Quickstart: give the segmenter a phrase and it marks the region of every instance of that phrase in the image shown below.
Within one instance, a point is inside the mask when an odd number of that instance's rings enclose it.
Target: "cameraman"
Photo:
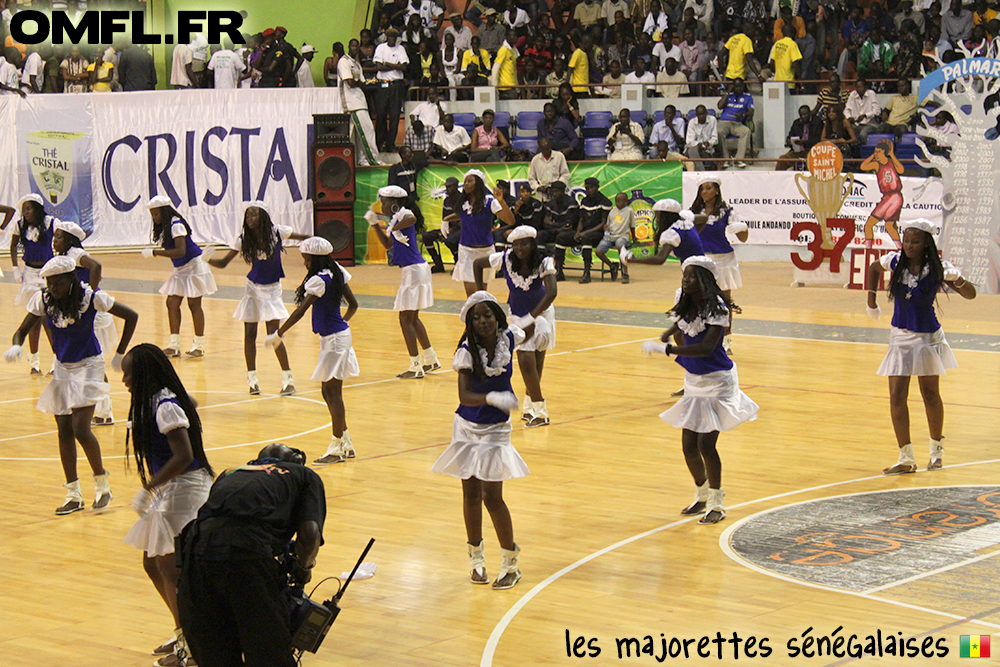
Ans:
[[[305,453],[278,443],[264,447],[255,461],[226,471],[217,478],[204,505],[178,538],[179,567],[178,600],[181,623],[194,659],[202,667],[226,667],[244,664],[251,667],[293,667],[287,575],[275,557],[284,553],[290,540],[295,536],[293,576],[304,583],[308,581],[322,540],[322,529],[326,513],[324,486],[320,477],[305,465]]]

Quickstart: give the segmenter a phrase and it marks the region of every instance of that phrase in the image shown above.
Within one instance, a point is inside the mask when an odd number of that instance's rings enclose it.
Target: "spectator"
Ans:
[[[821,140],[831,142],[838,146],[842,153],[844,158],[848,159],[856,157],[857,138],[850,124],[844,116],[842,107],[837,105],[826,108],[826,119],[822,131]]]
[[[951,0],[949,11],[942,15],[941,24],[941,29],[942,37],[948,41],[953,45],[957,45],[970,38],[973,26],[973,19],[972,12],[962,7],[962,0]]]
[[[719,140],[716,120],[714,116],[709,116],[705,105],[697,105],[695,119],[688,124],[685,143],[687,156],[695,161],[695,171],[705,171],[704,164],[700,159],[714,157]]]
[[[954,141],[958,136],[958,128],[949,112],[939,109],[927,128],[923,124],[916,126],[917,133],[921,135],[925,143],[932,153],[943,156],[950,160],[951,148]],[[933,132],[934,136],[929,135]]]
[[[634,62],[638,59],[645,60],[646,70],[652,70],[653,62],[653,45],[650,37],[646,32],[641,32],[637,37],[637,43],[633,50],[630,58],[630,62],[634,68]]]
[[[602,18],[604,22],[604,26],[609,30],[614,26],[618,25],[618,13],[622,13],[622,20],[629,19],[631,15],[628,2],[625,0],[605,0],[602,4]],[[624,22],[631,28],[630,22]],[[615,40],[605,40],[612,43]]]
[[[924,15],[920,12],[913,10],[913,4],[912,0],[902,0],[899,5],[898,10],[895,16],[894,20],[897,30],[902,35],[902,23],[907,20],[913,21],[916,31],[920,34],[924,33],[925,20]]]
[[[337,64],[340,96],[343,103],[343,111],[351,116],[351,135],[355,148],[356,159],[359,165],[378,165],[382,163],[377,147],[375,131],[369,113],[369,106],[363,89],[364,78],[359,60],[360,46],[358,39],[349,40],[347,55],[341,54]]]
[[[689,94],[689,88],[686,84],[688,79],[683,73],[678,71],[677,60],[672,57],[666,58],[664,70],[656,75],[656,92],[661,96],[667,98],[675,98],[680,96]]]
[[[404,146],[410,148],[415,156],[420,159],[425,158],[432,148],[436,128],[432,129],[425,126],[421,120],[417,119],[412,121],[410,126],[405,133],[404,142]]]
[[[537,128],[537,136],[540,145],[542,138],[549,140],[553,149],[562,153],[568,158],[573,157],[577,152],[580,140],[572,124],[564,118],[557,116],[555,105],[551,103],[546,103],[543,110],[543,117],[539,122]]]
[[[891,41],[896,37],[896,27],[892,16],[885,11],[881,4],[877,3],[873,3],[869,9],[869,14],[868,18],[872,29],[877,27],[881,29],[883,35]]]
[[[738,140],[736,159],[736,166],[741,169],[747,166],[744,160],[748,141],[751,135],[750,128],[745,124],[753,119],[754,113],[753,97],[746,90],[743,79],[736,79],[731,85],[731,90],[719,99],[718,106],[721,112],[717,127],[719,144],[723,147],[723,157],[727,157],[725,143],[727,136],[735,135]],[[727,161],[723,166],[729,166]]]
[[[444,43],[441,49],[440,56],[440,61],[442,65],[442,73],[449,81],[449,86],[457,86],[462,78],[463,74],[460,68],[462,56],[462,51],[457,48],[455,44],[455,34],[445,31],[443,39]],[[455,99],[453,90],[452,99]]]
[[[684,33],[684,38],[679,46],[681,51],[680,70],[688,80],[704,80],[703,70],[707,61],[707,47],[705,42],[696,39],[695,32],[687,28]],[[701,93],[700,86],[696,86],[695,94]]]
[[[663,162],[670,161],[676,161],[681,163],[685,171],[694,171],[694,163],[683,155],[679,153],[671,152],[668,147],[666,141],[660,141],[655,144],[656,155],[651,159],[656,159]]]
[[[154,90],[157,83],[157,75],[153,57],[149,53],[143,45],[128,44],[119,57],[119,82],[122,87],[123,91]]]
[[[862,17],[862,9],[856,5],[850,12],[848,20],[842,25],[840,42],[841,52],[837,70],[840,77],[844,76],[848,61],[857,61],[857,53],[870,31],[870,22]]]
[[[609,45],[618,43],[619,35],[625,41],[630,42],[634,41],[634,29],[630,22],[626,20],[629,16],[626,9],[625,11],[619,10],[615,13],[609,26],[605,32],[605,43]],[[612,0],[605,0],[606,7]]]
[[[629,284],[629,278],[627,264],[610,261],[606,253],[613,248],[621,250],[636,242],[635,231],[635,217],[633,209],[628,205],[628,199],[625,193],[619,192],[615,198],[615,205],[609,212],[604,228],[604,234],[596,249],[596,256],[609,267],[612,281],[617,279],[619,267],[622,271],[622,284]]]
[[[920,66],[923,60],[920,37],[912,31],[903,31],[900,36],[899,46],[893,62],[893,74],[897,77],[920,77]]]
[[[681,58],[681,54],[679,46],[673,43],[673,35],[671,30],[667,29],[662,34],[662,41],[656,44],[653,49],[654,66],[652,69],[657,72],[664,70],[667,58],[674,58],[675,61],[679,62]]]
[[[207,68],[210,86],[216,89],[236,89],[246,68],[242,59],[232,49],[232,43],[227,40],[225,47],[215,52],[210,59]]]
[[[725,60],[726,64],[725,75],[728,80],[746,79],[746,72],[748,68],[757,78],[762,78],[754,57],[754,46],[753,41],[757,33],[753,24],[747,24],[744,32],[735,34],[726,41],[724,47],[720,50],[719,57],[720,63]]]
[[[416,61],[421,43],[432,41],[432,37],[421,24],[419,15],[415,14],[410,14],[400,36],[400,42],[406,50],[412,64]]]
[[[567,184],[558,180],[552,183],[549,190],[549,199],[545,204],[544,223],[536,238],[536,242],[540,245],[546,245],[553,242],[561,235],[568,232],[573,233],[577,226],[580,213],[579,205],[574,198],[567,194]],[[556,262],[557,281],[565,281],[565,277],[562,264]]]
[[[428,90],[428,99],[415,106],[410,113],[410,120],[412,124],[415,120],[420,120],[424,126],[434,132],[438,126],[442,125],[442,118],[447,112],[447,108],[445,104],[440,101],[438,89],[433,87]]]
[[[463,53],[461,67],[462,71],[467,71],[470,64],[475,63],[482,74],[490,71],[492,66],[490,55],[485,49],[481,48],[480,39],[477,35],[471,38],[471,47]]]
[[[608,46],[607,53],[607,59],[609,66],[613,62],[617,62],[621,71],[626,72],[631,71],[632,56],[634,47],[626,41],[624,36],[619,35],[616,42]]]
[[[557,115],[567,120],[574,128],[579,126],[581,122],[581,115],[579,105],[572,88],[569,84],[561,84],[559,91],[559,95],[553,102]]]
[[[593,43],[593,39],[588,35],[585,41],[586,45],[584,49],[588,56],[589,80],[589,84],[600,84],[607,69],[607,61],[604,49]]]
[[[775,169],[779,171],[794,169],[798,162],[806,158],[810,149],[820,140],[822,128],[814,119],[812,111],[808,105],[802,105],[799,109],[797,119],[793,121],[785,143],[790,151],[782,155],[777,162]]]
[[[776,42],[784,38],[784,25],[790,25],[794,28],[793,39],[797,39],[805,36],[806,32],[805,22],[801,16],[793,16],[791,6],[787,5],[783,5],[780,10],[780,16],[774,21],[773,31],[774,41]]]
[[[395,141],[397,136],[399,120],[407,87],[404,76],[409,64],[409,59],[404,47],[397,44],[398,32],[395,28],[389,28],[386,32],[387,41],[376,48],[374,56],[374,62],[378,70],[377,78],[381,84],[375,89],[376,115],[375,129],[379,150],[389,152],[395,150]]]
[[[191,68],[193,75],[191,79],[194,88],[206,88],[206,78],[205,71],[207,62],[209,58],[209,46],[205,37],[197,32],[189,45],[192,57]],[[284,34],[279,32],[279,28],[275,28],[276,43],[284,53],[295,53],[293,49],[286,49],[287,43],[283,40]],[[285,78],[292,73],[289,61],[282,61],[286,68],[280,75]]]
[[[610,128],[607,139],[607,149],[609,161],[616,161],[639,160],[643,159],[642,152],[645,136],[643,129],[639,124],[631,120],[629,108],[622,108],[619,113],[617,123]]]
[[[7,95],[16,94],[22,98],[26,98],[26,93],[20,89],[20,74],[18,66],[20,62],[20,52],[14,47],[5,47],[0,56],[0,94]],[[85,70],[82,76],[89,77]]]
[[[453,114],[446,114],[443,119],[442,125],[436,129],[431,150],[432,155],[446,162],[468,162],[471,145],[471,139],[467,131],[461,126],[455,126]]]
[[[882,121],[876,129],[872,130],[882,133],[893,133],[899,138],[903,134],[910,131],[913,127],[918,103],[917,96],[912,93],[910,81],[901,77],[897,84],[897,95],[891,98],[882,111]]]
[[[418,86],[423,87],[436,86],[445,87],[449,85],[446,79],[442,76],[438,53],[433,50],[434,44],[429,39],[420,43],[418,53],[411,69],[413,80],[418,82]],[[437,65],[437,73],[432,76],[432,68]]]
[[[518,188],[518,197],[512,208],[515,220],[514,227],[524,225],[532,227],[537,231],[542,229],[544,224],[545,209],[544,204],[533,196],[532,188],[528,184],[521,182]]]
[[[875,92],[869,88],[865,78],[859,77],[855,83],[854,90],[850,93],[845,110],[845,116],[851,124],[861,144],[866,143],[868,135],[875,131],[881,121],[881,110]]]
[[[546,76],[545,82],[548,87],[546,90],[546,95],[551,98],[557,97],[561,86],[569,82],[569,75],[565,68],[565,60],[553,60],[553,71]]]
[[[550,198],[551,193],[550,189],[553,184],[558,181],[562,183],[564,187],[568,186],[570,175],[565,156],[562,152],[553,151],[551,141],[546,137],[540,137],[538,141],[539,153],[532,158],[529,166],[527,178],[532,189],[536,191],[544,202]]]
[[[264,32],[264,49],[258,64],[261,74],[257,87],[273,88],[284,87],[286,73],[290,66],[291,55],[279,46],[276,31],[269,29]],[[191,70],[190,77],[193,87],[198,87],[198,82],[200,78],[200,74]]]
[[[686,0],[685,9],[692,9],[694,18],[698,20],[703,25],[705,30],[710,30],[713,24],[714,12],[714,4],[713,0]]]
[[[462,196],[460,192],[458,179],[454,177],[448,177],[445,182],[445,193],[442,205],[442,221],[440,229],[435,229],[423,233],[422,238],[424,245],[432,259],[433,265],[431,269],[432,273],[445,273],[441,255],[436,246],[437,242],[443,242],[452,253],[453,257],[457,257],[460,237],[461,237],[461,222],[457,219],[451,223],[444,220],[458,213],[458,208],[461,204]]]
[[[602,9],[601,4],[592,0],[585,0],[577,3],[573,15],[573,20],[578,23],[586,30],[599,26],[602,15]]]
[[[662,32],[667,31],[670,27],[670,22],[667,13],[662,10],[660,0],[650,0],[648,13],[643,24],[642,32],[650,36],[652,43],[660,42]]]
[[[171,77],[170,84],[176,89],[180,89],[189,88],[193,86],[192,79],[193,73],[191,68],[193,59],[190,47],[186,44],[182,44],[178,43],[173,50],[172,56]],[[273,29],[267,29],[264,34],[265,40],[273,36]],[[68,90],[65,92],[84,92],[81,90]]]
[[[814,80],[818,78],[815,66],[818,44],[815,36],[817,28],[816,23],[814,21],[807,23],[805,36],[795,40],[801,56],[800,66],[801,78],[807,80]],[[816,85],[813,83],[809,83],[804,86],[803,92],[810,94],[816,93]]]
[[[416,158],[412,150],[404,145],[399,151],[400,161],[389,168],[387,180],[387,185],[400,187],[407,193],[406,207],[412,211],[417,222],[416,227],[421,230],[424,225],[424,218],[417,202],[420,198],[417,192],[418,173],[429,164],[425,158]]]
[[[581,246],[585,272],[579,281],[583,285],[591,282],[592,249],[603,238],[604,230],[612,205],[610,200],[599,191],[600,181],[596,178],[590,177],[585,180],[586,194],[580,202],[576,228],[561,232],[556,237],[555,242],[556,246],[555,261],[557,276],[562,273],[565,260],[566,248]],[[628,109],[623,109],[622,114],[628,113]]]
[[[676,30],[677,34],[683,35],[685,31],[690,29],[694,34],[697,39],[703,40],[708,32],[704,24],[695,19],[694,14],[694,10],[690,8],[685,8],[683,17]]]
[[[541,76],[552,71],[553,65],[553,58],[552,53],[546,46],[546,41],[543,33],[538,33],[535,37],[533,45],[527,48],[524,53],[524,60],[526,65],[528,61],[534,62],[536,69]]]
[[[21,87],[25,88],[29,93],[37,94],[41,92],[44,81],[43,80],[44,61],[38,49],[33,48],[23,63],[20,81]]]
[[[499,19],[499,16],[494,8],[488,8],[483,15],[486,21],[485,25],[480,26],[477,35],[480,40],[481,47],[487,51],[491,57],[495,58],[506,37],[506,28]]]
[[[385,43],[387,39],[386,34],[389,28],[396,27],[398,31],[404,25],[393,26],[391,23],[390,14],[384,13],[379,16],[379,22],[376,28],[375,34],[374,45],[377,46]]]
[[[53,47],[44,44],[39,51],[43,59],[43,74],[42,93],[62,93],[64,90],[64,84],[61,77],[60,68],[61,57],[57,55]],[[155,88],[155,77],[152,84]]]
[[[471,162],[499,162],[503,160],[502,152],[510,148],[507,138],[493,124],[495,117],[493,110],[487,109],[482,112],[482,124],[474,128],[473,134],[471,138]]]
[[[511,30],[520,30],[531,24],[531,20],[528,13],[519,7],[512,1],[510,1],[503,15],[503,19],[506,29]]]
[[[443,8],[434,0],[411,0],[407,10],[407,21],[409,15],[415,13],[419,16],[423,27],[436,33],[443,19]]]
[[[388,25],[386,29],[390,26],[395,27],[402,32],[402,31],[411,12],[407,0],[394,0],[383,3],[383,16],[388,16]]]
[[[981,25],[985,27],[991,21],[997,18],[998,14],[995,8],[989,5],[986,0],[977,0],[975,4],[975,10],[973,14],[973,23],[975,27]]]
[[[473,34],[470,28],[464,25],[461,14],[455,12],[449,15],[449,19],[452,24],[444,29],[444,37],[451,33],[454,39],[454,45],[461,53],[471,48],[471,41]]]
[[[498,88],[498,96],[503,99],[516,99],[518,91],[512,87],[518,85],[516,65],[519,54],[515,46],[517,38],[515,31],[510,29],[498,52],[495,63],[496,71],[496,84]]]
[[[647,97],[651,97],[653,92],[651,85],[656,83],[656,79],[652,72],[646,71],[646,61],[641,58],[636,58],[634,65],[634,70],[626,76],[625,82],[628,84],[640,84],[647,86],[644,90]]]
[[[579,45],[573,52],[568,65],[568,69],[570,73],[570,82],[576,95],[584,97],[589,97],[589,58],[586,53],[592,45],[592,41],[589,35],[584,35],[580,40]],[[592,6],[597,4],[595,2],[591,2]]]
[[[894,53],[892,44],[884,38],[881,27],[875,26],[871,31],[868,38],[861,47],[858,56],[858,72],[861,77],[882,78],[888,75],[892,64]]]
[[[90,64],[87,68],[89,76],[90,92],[112,92],[111,84],[112,80],[113,64],[104,61],[104,49],[98,48],[95,52],[95,62]]]
[[[845,106],[848,100],[848,91],[841,89],[841,77],[833,72],[828,79],[828,86],[820,91],[816,105],[813,111],[814,116],[818,115],[822,118],[821,112],[824,108],[836,105]]]
[[[521,98],[529,100],[534,99],[540,99],[544,97],[545,90],[542,84],[544,84],[544,76],[537,70],[535,59],[527,59],[524,64],[524,69],[523,73],[519,78],[519,84],[523,86],[531,86],[530,88],[521,88]]]
[[[464,90],[459,90],[457,96],[458,100],[472,100],[474,97],[473,87],[484,87],[489,85],[488,79],[479,73],[478,66],[474,63],[470,63],[465,75],[458,84],[466,89]]]
[[[605,87],[602,92],[605,96],[617,99],[621,99],[621,85],[626,82],[626,77],[622,72],[621,63],[617,60],[612,60],[609,64],[609,73],[604,75],[602,83]]]
[[[572,54],[572,49],[567,39],[562,35],[556,35],[552,43],[553,44],[552,51],[553,63],[557,60],[563,60],[564,67],[568,70],[568,66],[570,58]]]
[[[782,27],[784,36],[773,44],[769,57],[769,67],[774,73],[774,81],[789,81],[789,88],[794,87],[794,82],[802,77],[801,65],[802,55],[794,39],[795,27],[789,23]]]
[[[685,140],[685,118],[677,112],[673,105],[666,105],[663,120],[659,121],[654,124],[649,137],[650,145],[649,158],[657,157],[657,146],[660,141],[665,142],[668,152],[678,154],[683,153]],[[682,159],[684,155],[679,155],[678,159]]]

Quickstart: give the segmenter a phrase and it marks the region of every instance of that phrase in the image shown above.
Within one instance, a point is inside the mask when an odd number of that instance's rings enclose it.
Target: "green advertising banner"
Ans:
[[[637,254],[641,256],[651,251],[654,229],[653,202],[664,197],[681,201],[682,181],[682,169],[679,162],[620,162],[595,161],[570,163],[570,195],[579,200],[585,195],[583,184],[586,178],[593,177],[599,179],[601,192],[613,201],[618,193],[624,193],[636,214],[636,237],[640,243]],[[384,262],[384,252],[374,252],[368,256],[369,226],[363,217],[368,208],[376,202],[378,189],[387,184],[388,168],[377,167],[357,169],[355,216],[355,258],[358,263]],[[434,165],[420,171],[418,182],[419,204],[428,230],[440,228],[445,179],[455,176],[461,182],[468,165]],[[474,167],[487,174],[489,188],[498,180],[509,181],[511,196],[515,195],[518,185],[527,181],[528,163],[478,164]]]

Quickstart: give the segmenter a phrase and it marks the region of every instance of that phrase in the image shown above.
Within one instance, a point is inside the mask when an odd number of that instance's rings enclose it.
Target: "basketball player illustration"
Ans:
[[[879,221],[884,221],[887,233],[900,245],[900,238],[897,226],[903,203],[901,175],[905,170],[894,154],[892,141],[883,139],[877,143],[872,156],[863,161],[860,167],[863,171],[876,172],[878,185],[882,195],[882,199],[873,210],[865,224],[866,247],[870,250],[873,244],[875,224]]]

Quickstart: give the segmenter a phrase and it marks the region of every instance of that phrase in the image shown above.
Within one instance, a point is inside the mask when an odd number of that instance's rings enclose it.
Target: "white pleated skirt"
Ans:
[[[99,405],[110,399],[110,385],[104,381],[105,373],[104,359],[100,354],[75,363],[63,364],[58,359],[54,359],[54,371],[52,379],[43,391],[36,406],[43,413],[55,415],[71,415],[73,409]]]
[[[496,482],[525,477],[529,474],[529,468],[511,443],[511,424],[509,420],[498,424],[480,424],[469,421],[456,414],[454,419],[453,436],[451,443],[432,466],[432,471],[461,479],[475,478],[483,481]]]
[[[514,349],[517,351],[547,351],[555,349],[556,335],[556,320],[555,316],[554,305],[550,305],[538,318],[543,319],[549,324],[550,331],[544,335],[537,334]],[[525,325],[521,323],[527,319],[511,315],[510,322],[523,329]]]
[[[493,245],[485,247],[479,248],[460,245],[458,255],[452,277],[453,280],[459,282],[475,282],[475,277],[473,267],[474,261],[479,258],[488,258],[495,250]]]
[[[719,275],[718,284],[721,290],[732,290],[742,287],[742,281],[739,266],[735,252],[723,254],[708,254],[707,256],[715,262],[717,266]]]
[[[315,381],[325,382],[334,379],[342,380],[359,376],[360,372],[356,354],[352,346],[352,334],[350,328],[340,332],[320,337],[320,351],[318,361],[311,379]]]
[[[172,276],[159,287],[159,293],[166,296],[180,296],[186,298],[197,298],[215,293],[218,289],[209,265],[203,260],[201,256],[197,256],[181,266],[173,268]]]
[[[434,300],[433,294],[432,277],[430,266],[425,262],[401,267],[401,282],[395,299],[393,311],[407,311],[422,310],[433,306]]]
[[[731,430],[746,421],[756,420],[759,406],[740,389],[736,365],[731,369],[699,375],[686,372],[684,386],[684,396],[672,407],[659,415],[664,421],[678,429],[685,429],[700,433],[723,432]]]
[[[152,503],[145,515],[139,518],[124,538],[124,542],[146,552],[149,557],[163,556],[174,553],[174,540],[188,523],[196,517],[199,509],[208,497],[213,480],[203,468],[184,473],[172,479],[154,490]]]
[[[15,305],[26,305],[32,296],[46,286],[46,280],[40,277],[40,270],[23,264],[20,267],[22,271],[22,282],[19,290],[14,300]]]
[[[920,333],[893,327],[890,331],[890,338],[888,351],[877,372],[878,376],[938,376],[946,374],[946,370],[956,368],[958,363],[946,339],[942,327],[931,333]]]
[[[289,314],[282,298],[281,282],[265,285],[259,285],[247,279],[243,295],[233,316],[243,322],[265,322],[277,320],[282,321],[288,318]]]

